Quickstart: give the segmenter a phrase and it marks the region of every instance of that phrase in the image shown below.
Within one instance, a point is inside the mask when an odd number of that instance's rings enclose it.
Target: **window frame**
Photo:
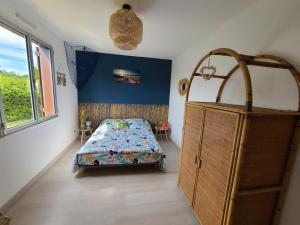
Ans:
[[[0,26],[16,34],[24,37],[26,46],[27,53],[28,67],[31,95],[33,120],[29,122],[9,128],[4,128],[4,136],[11,134],[16,132],[36,125],[58,117],[57,97],[56,84],[55,68],[54,61],[54,51],[53,47],[35,36],[12,24],[1,17],[0,18]],[[51,65],[52,80],[53,100],[55,113],[49,117],[39,118],[38,113],[38,103],[36,94],[36,90],[34,74],[34,65],[32,51],[32,43],[35,42],[49,49],[50,53]],[[3,106],[4,115],[0,115],[5,118],[5,110]]]

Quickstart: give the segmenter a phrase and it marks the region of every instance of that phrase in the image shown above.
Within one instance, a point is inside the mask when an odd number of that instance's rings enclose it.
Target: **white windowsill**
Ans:
[[[55,114],[55,115],[47,117],[47,118],[40,119],[39,121],[34,121],[21,125],[10,128],[6,130],[5,129],[4,136],[4,137],[8,135],[12,134],[24,129],[29,128],[42,123],[58,117],[58,114]]]

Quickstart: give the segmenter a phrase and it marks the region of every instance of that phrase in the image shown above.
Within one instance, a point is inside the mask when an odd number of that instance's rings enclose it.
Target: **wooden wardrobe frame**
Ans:
[[[236,201],[238,196],[243,196],[255,193],[268,193],[276,191],[280,192],[276,207],[272,225],[278,225],[280,221],[281,210],[284,202],[285,196],[290,178],[292,169],[296,156],[297,147],[299,146],[300,128],[300,120],[296,119],[296,124],[293,135],[288,154],[288,157],[283,178],[282,185],[278,186],[249,190],[242,192],[238,191],[240,177],[238,171],[239,173],[243,160],[246,146],[245,139],[246,138],[249,125],[247,114],[251,113],[253,101],[252,90],[252,84],[248,65],[272,68],[285,69],[289,71],[296,81],[298,90],[298,108],[296,114],[300,113],[300,74],[294,66],[284,59],[273,55],[264,54],[255,56],[240,54],[231,49],[225,48],[220,48],[209,52],[200,60],[194,69],[187,88],[187,92],[185,102],[189,101],[190,90],[194,77],[203,75],[197,72],[204,61],[211,56],[218,56],[233,57],[238,63],[225,75],[212,75],[211,78],[221,79],[223,80],[219,88],[218,93],[216,98],[216,102],[219,103],[225,86],[230,77],[240,68],[244,79],[245,89],[245,97],[244,116],[243,121],[244,125],[242,131],[240,144],[238,148],[238,153],[234,158],[235,166],[233,166],[230,173],[233,175],[233,182],[231,192],[229,196],[230,201],[224,206],[224,220],[222,224],[232,225],[232,215],[235,208]],[[260,112],[257,116],[263,116],[264,112]],[[181,147],[181,152],[182,154],[183,142],[182,140]],[[180,161],[180,167],[181,165],[181,159]]]

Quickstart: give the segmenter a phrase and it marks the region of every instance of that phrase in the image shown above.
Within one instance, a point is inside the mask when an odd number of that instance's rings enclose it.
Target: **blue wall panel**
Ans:
[[[99,53],[81,52],[77,52],[77,71],[78,81],[81,85],[78,89],[78,98],[80,103],[109,103],[132,104],[169,104],[170,85],[172,61],[170,60],[159,59],[127,56]],[[113,83],[113,69],[126,69],[141,70],[141,83],[139,84]]]

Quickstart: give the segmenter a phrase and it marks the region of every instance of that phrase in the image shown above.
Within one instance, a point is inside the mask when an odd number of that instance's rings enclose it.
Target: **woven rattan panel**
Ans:
[[[290,143],[296,118],[287,116],[285,117],[273,117],[263,116],[261,117],[251,117],[246,149],[243,163],[241,171],[240,189],[278,185],[280,184],[283,175]]]
[[[238,128],[239,114],[223,111],[211,109],[207,109],[206,111],[202,146],[201,151],[201,155],[202,163],[198,173],[197,186],[195,197],[194,209],[201,222],[206,225],[222,225],[223,214],[225,206],[228,183],[235,144],[236,136],[236,132]]]
[[[204,110],[200,107],[188,106],[186,110],[186,122],[184,130],[184,140],[181,154],[181,158],[180,181],[179,183],[181,188],[185,194],[188,199],[190,203],[192,203],[194,191],[195,180],[197,167],[197,163],[195,160],[199,150],[199,146],[201,139],[202,125],[204,114],[203,115]]]

